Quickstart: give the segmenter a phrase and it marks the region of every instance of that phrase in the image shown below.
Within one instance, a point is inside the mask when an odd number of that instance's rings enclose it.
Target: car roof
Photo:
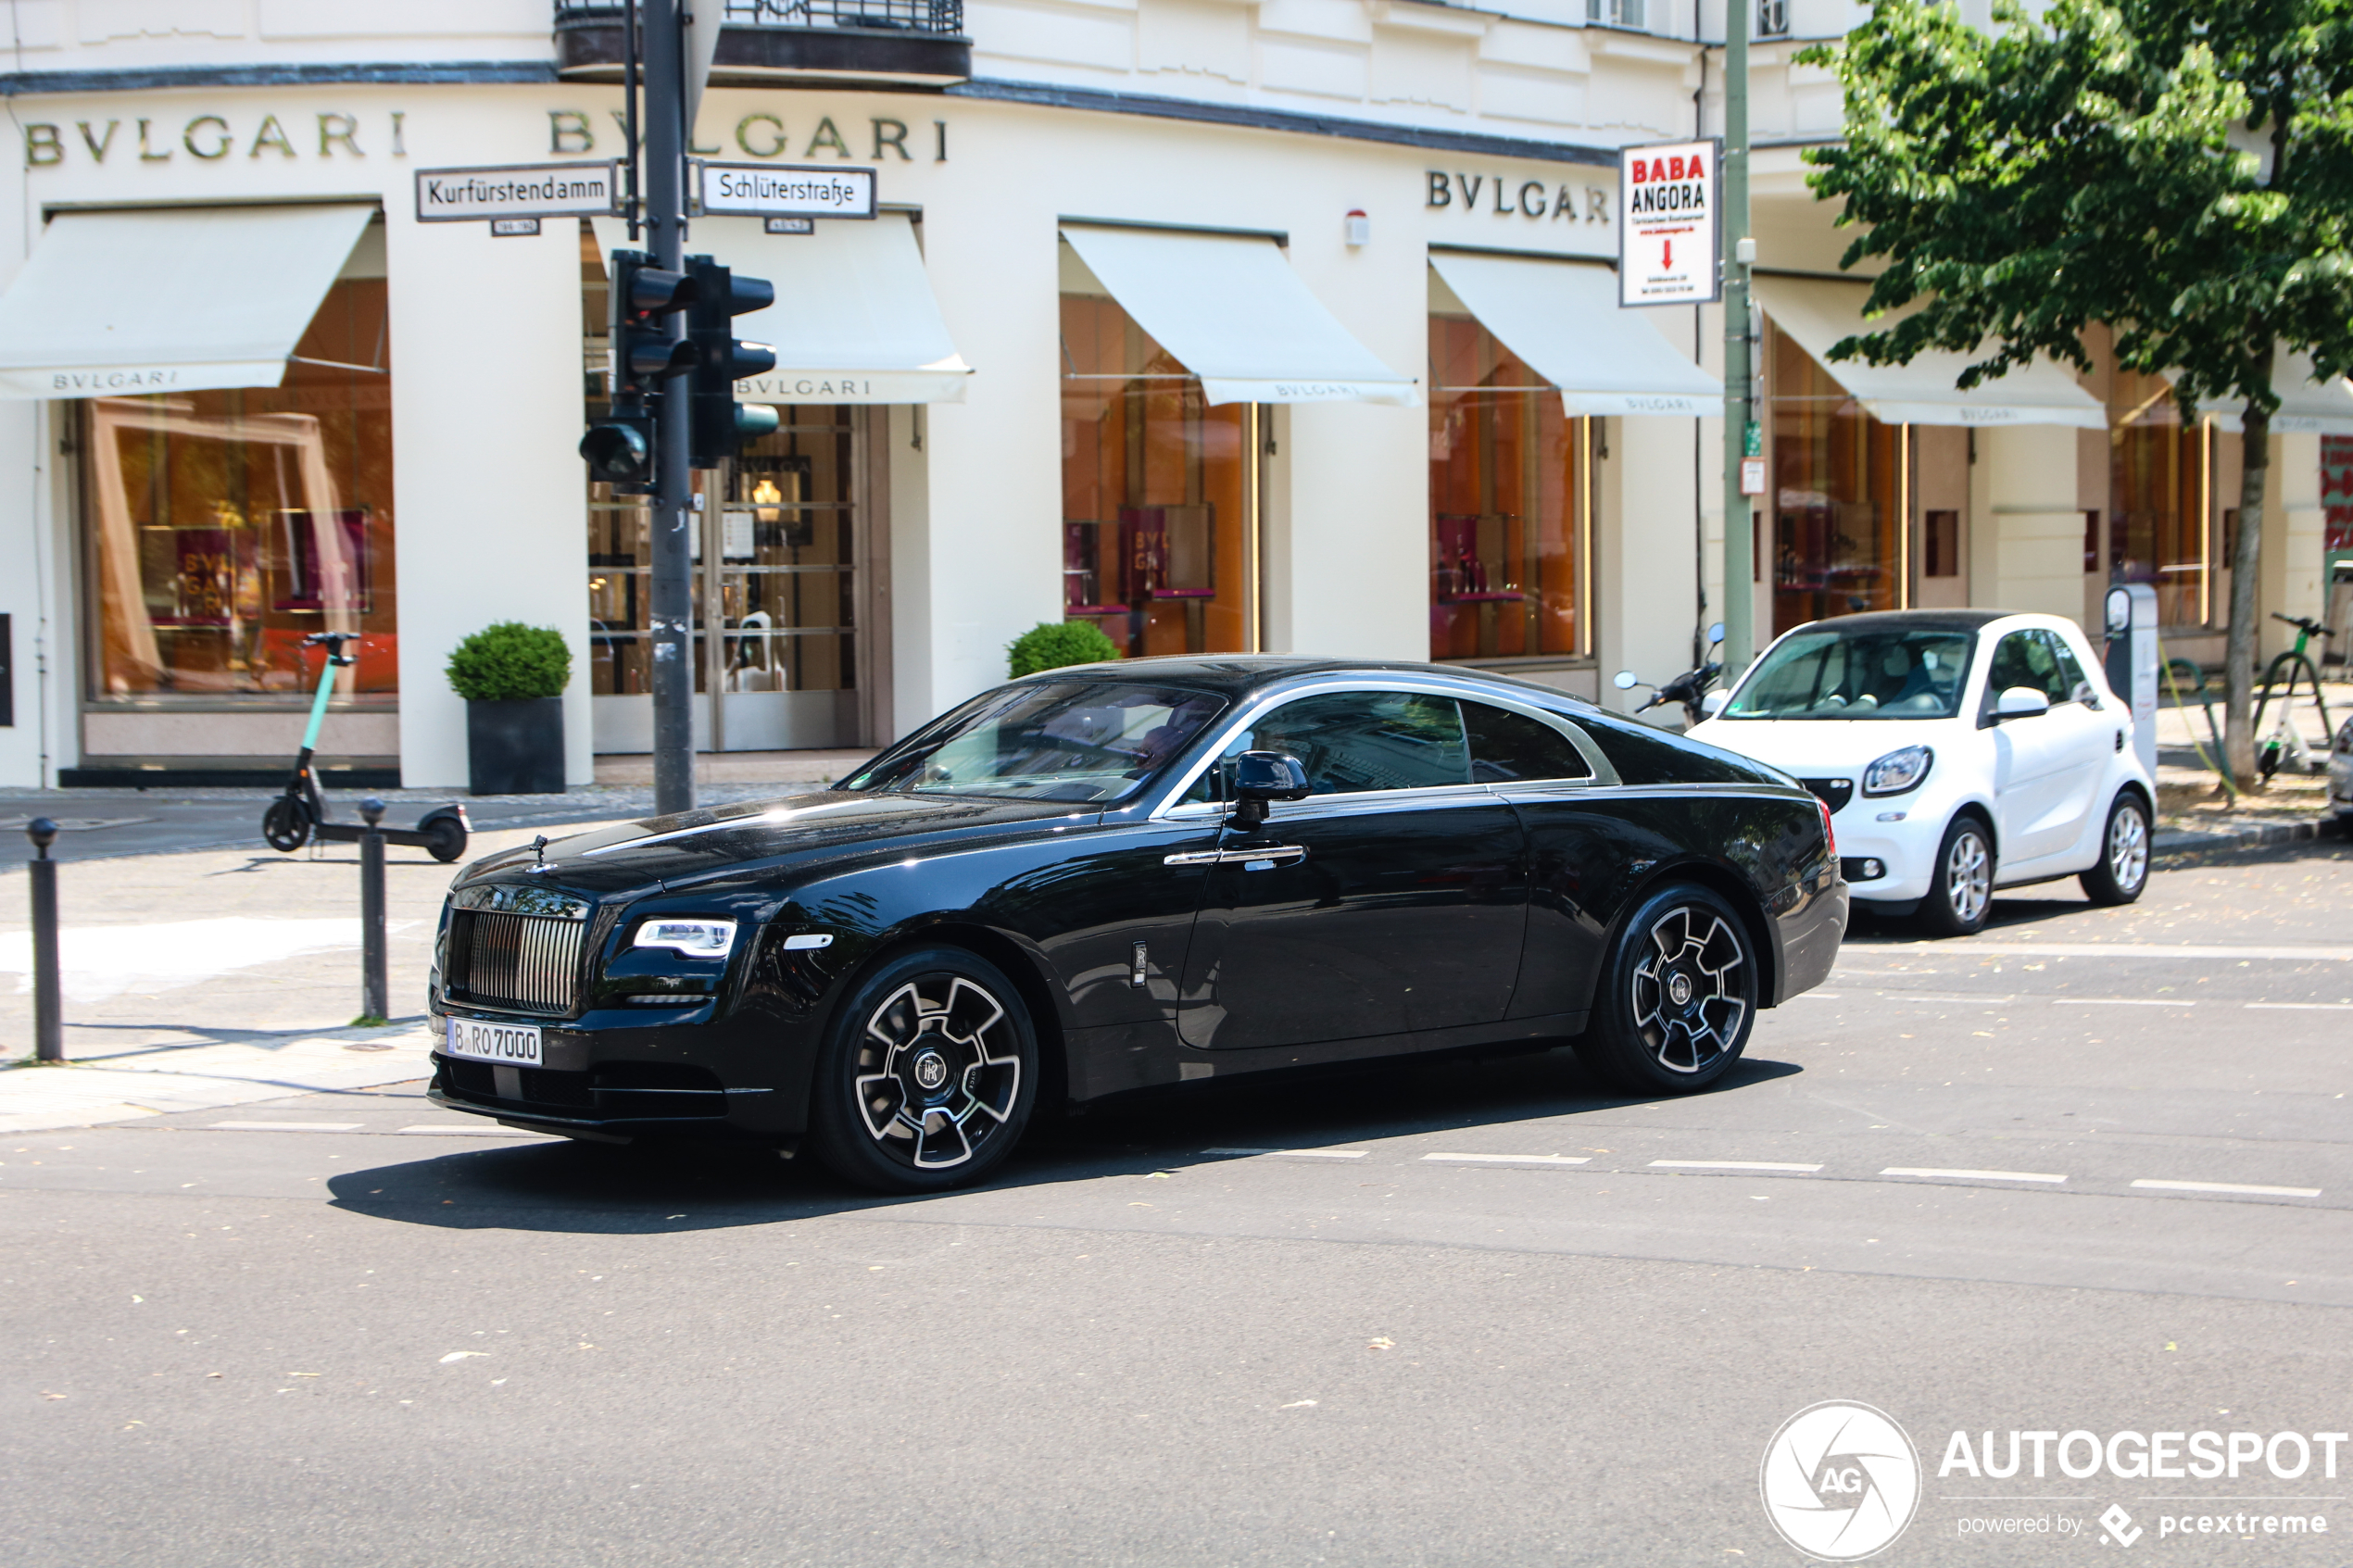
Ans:
[[[1994,621],[2018,618],[2026,612],[1976,608],[1951,608],[1865,612],[1830,618],[1809,623],[1810,627],[1840,630],[1872,631],[1927,630],[1939,631],[1976,631]]]
[[[1325,675],[1403,674],[1493,686],[1500,689],[1591,707],[1590,700],[1558,687],[1528,681],[1480,669],[1412,661],[1357,660],[1297,655],[1236,654],[1160,656],[1059,668],[1023,678],[1031,682],[1077,678],[1142,683],[1161,682],[1213,689],[1233,698],[1303,678]]]

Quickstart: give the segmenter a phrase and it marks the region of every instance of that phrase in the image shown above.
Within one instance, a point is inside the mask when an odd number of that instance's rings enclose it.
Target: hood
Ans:
[[[961,841],[994,828],[1011,834],[1037,825],[1096,819],[1098,808],[1076,812],[1070,803],[827,790],[635,821],[547,842],[542,858],[528,846],[477,860],[457,882],[458,887],[481,880],[512,881],[517,872],[543,875],[550,884],[593,894],[648,892],[758,865],[809,861],[887,847],[913,849],[951,835]]]
[[[1952,719],[1794,720],[1728,720],[1712,717],[1688,732],[1692,738],[1768,763],[1795,777],[1859,777],[1860,770],[1889,753],[1919,744],[1944,751],[1953,746],[1956,728],[1964,721]]]

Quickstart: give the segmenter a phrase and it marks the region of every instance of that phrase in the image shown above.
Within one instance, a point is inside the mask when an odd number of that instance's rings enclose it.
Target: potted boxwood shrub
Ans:
[[[1014,679],[1049,670],[1120,659],[1121,648],[1092,621],[1040,622],[1007,646],[1009,677]]]
[[[565,784],[562,694],[569,682],[572,652],[558,630],[507,621],[491,625],[463,640],[450,656],[446,671],[454,691],[468,701],[469,788],[473,796],[564,792]]]

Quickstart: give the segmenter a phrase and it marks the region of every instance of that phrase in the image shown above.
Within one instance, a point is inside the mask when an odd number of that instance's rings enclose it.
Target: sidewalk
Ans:
[[[394,849],[387,856],[388,957],[393,1022],[378,1029],[352,1029],[360,994],[357,847],[286,858],[258,847],[64,862],[59,877],[67,1066],[32,1066],[27,875],[19,865],[0,872],[0,1133],[85,1125],[321,1092],[350,1091],[423,1078],[429,1073],[422,1002],[432,935],[454,867],[434,863],[420,850]],[[478,834],[467,859],[531,841],[533,829]]]

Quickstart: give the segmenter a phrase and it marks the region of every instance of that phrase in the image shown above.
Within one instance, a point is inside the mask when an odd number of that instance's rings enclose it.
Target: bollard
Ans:
[[[363,1004],[360,1022],[382,1023],[388,1018],[388,993],[384,866],[385,839],[379,825],[386,809],[383,800],[371,797],[360,802],[360,812],[367,828],[359,837],[363,939]]]
[[[28,865],[31,891],[36,1060],[46,1062],[64,1062],[56,872],[57,864],[47,855],[59,829],[52,820],[35,817],[26,828],[37,855]]]

